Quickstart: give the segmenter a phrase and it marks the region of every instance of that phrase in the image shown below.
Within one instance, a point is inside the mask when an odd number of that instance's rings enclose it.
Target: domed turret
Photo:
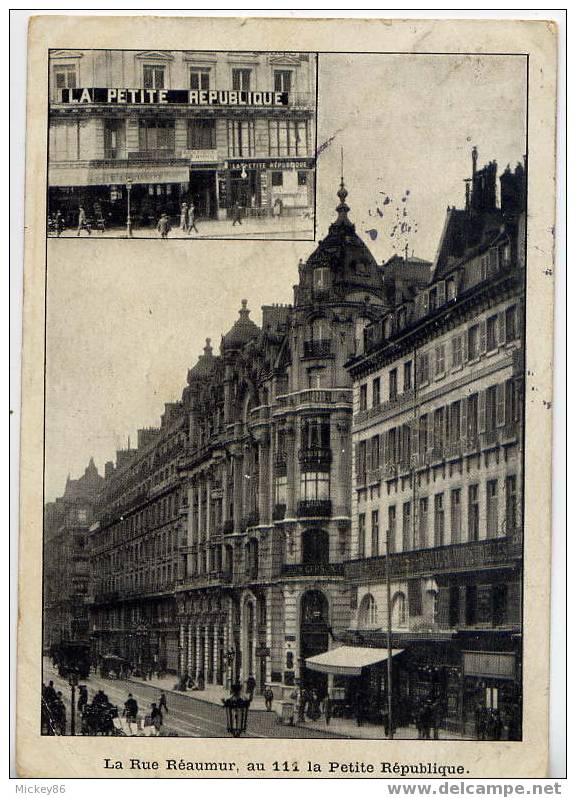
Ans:
[[[310,290],[316,301],[324,296],[327,300],[342,299],[349,293],[357,291],[366,291],[383,297],[383,283],[376,260],[366,245],[356,233],[355,226],[348,217],[349,207],[346,202],[348,194],[342,178],[337,195],[340,201],[336,208],[337,218],[330,226],[326,237],[320,241],[317,248],[300,268],[300,304],[307,302]],[[328,269],[330,273],[319,273],[319,269]]]
[[[200,355],[197,363],[188,371],[188,382],[190,383],[194,379],[210,376],[214,370],[215,362],[210,338],[206,338],[206,344],[203,351],[204,353]]]
[[[242,348],[247,342],[253,339],[259,334],[260,330],[258,326],[249,318],[250,311],[247,307],[247,300],[243,299],[241,308],[239,312],[239,318],[228,333],[223,337],[222,344],[222,350],[228,351]]]

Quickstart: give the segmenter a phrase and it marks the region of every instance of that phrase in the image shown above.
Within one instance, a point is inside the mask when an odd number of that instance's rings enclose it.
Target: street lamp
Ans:
[[[232,685],[233,680],[234,676],[233,671],[233,665],[235,660],[236,654],[234,649],[229,649],[225,654],[227,666],[227,680],[229,685]]]
[[[127,236],[132,238],[132,230],[131,207],[131,197],[132,181],[130,178],[126,178],[127,200],[127,222],[126,220]]]
[[[71,736],[75,736],[75,721],[76,703],[75,699],[76,687],[79,681],[79,674],[75,668],[70,671],[68,678],[68,681],[71,688],[71,704],[70,727],[70,732]]]
[[[247,723],[247,717],[250,704],[250,699],[245,699],[241,697],[241,685],[238,682],[231,687],[231,697],[227,699],[221,699],[226,710],[227,722],[227,731],[235,738],[240,737],[240,735],[246,731]]]

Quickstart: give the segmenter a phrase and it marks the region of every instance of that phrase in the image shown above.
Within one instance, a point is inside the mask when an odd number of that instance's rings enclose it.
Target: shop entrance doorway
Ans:
[[[196,216],[202,218],[217,218],[216,177],[216,172],[213,170],[191,170],[189,187],[187,199],[188,201],[192,200],[196,210]]]

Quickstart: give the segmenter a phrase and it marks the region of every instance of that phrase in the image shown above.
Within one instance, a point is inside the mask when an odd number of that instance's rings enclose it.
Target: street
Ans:
[[[228,737],[225,709],[222,707],[195,699],[189,694],[166,692],[168,712],[164,712],[163,733],[183,737]],[[148,714],[151,702],[157,703],[161,692],[158,688],[137,682],[120,679],[104,679],[92,673],[89,678],[81,681],[88,689],[90,703],[97,689],[103,689],[112,704],[116,704],[120,715],[130,692],[138,703],[140,715]],[[275,712],[251,711],[248,716],[248,724],[245,736],[255,738],[333,738],[335,735],[303,727],[296,727],[280,725]],[[70,695],[71,689],[66,679],[59,676],[53,667],[45,661],[44,670],[44,682],[53,681],[55,689],[62,692],[62,698],[66,707],[67,726],[68,734],[70,727]],[[80,734],[80,716],[76,715],[76,735]]]

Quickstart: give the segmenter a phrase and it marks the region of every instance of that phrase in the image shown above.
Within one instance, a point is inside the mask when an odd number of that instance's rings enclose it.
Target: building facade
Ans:
[[[83,476],[75,480],[68,478],[64,494],[45,506],[44,527],[43,576],[44,593],[43,600],[43,648],[47,652],[52,645],[64,640],[87,640],[89,627],[89,559],[88,530],[93,521],[95,504],[105,479],[99,475],[92,458]]]
[[[490,718],[501,718],[508,739],[520,739],[522,616],[523,352],[525,197],[524,166],[501,174],[500,206],[496,206],[496,163],[478,169],[476,150],[464,210],[449,208],[431,279],[411,300],[399,303],[365,331],[365,352],[348,363],[354,383],[354,482],[352,494],[352,553],[344,573],[353,593],[352,642],[386,647],[389,615],[393,648],[403,650],[394,660],[394,690],[399,724],[427,698],[442,696],[442,723],[447,729],[478,737]],[[385,672],[379,671],[371,684],[376,702],[385,690]]]
[[[316,55],[311,53],[251,52],[82,50],[51,50],[50,55],[49,164],[49,214],[62,213],[67,225],[76,225],[80,203],[95,221],[101,216],[108,226],[125,225],[129,208],[134,227],[153,225],[162,212],[178,219],[182,201],[193,201],[199,217],[225,219],[237,202],[249,216],[267,216],[279,202],[283,216],[310,214],[314,211],[314,171],[316,96]]]

